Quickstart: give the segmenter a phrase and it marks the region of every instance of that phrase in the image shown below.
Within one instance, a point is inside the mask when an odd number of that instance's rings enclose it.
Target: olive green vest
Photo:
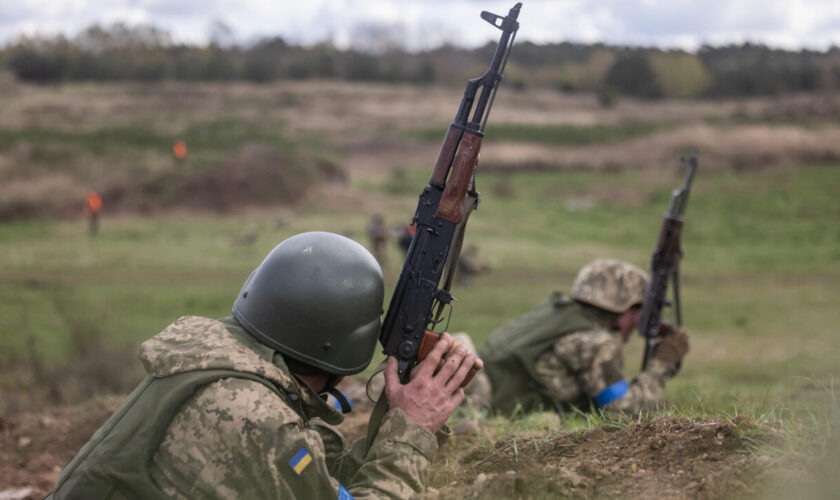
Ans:
[[[63,470],[54,490],[48,495],[48,499],[79,499],[162,498],[167,497],[152,480],[149,469],[152,459],[172,420],[183,404],[201,388],[220,379],[233,377],[253,380],[266,385],[287,402],[289,398],[270,381],[256,375],[232,370],[217,369],[189,371],[162,378],[148,377],[133,391],[122,405],[77,454]]]
[[[510,415],[520,404],[525,411],[541,409],[557,409],[558,403],[543,395],[538,384],[535,369],[535,359],[564,335],[578,331],[595,329],[596,325],[585,313],[581,306],[563,294],[555,292],[546,300],[524,315],[494,330],[480,352],[480,356],[485,364],[484,369],[490,379],[493,390],[492,406],[496,410]]]

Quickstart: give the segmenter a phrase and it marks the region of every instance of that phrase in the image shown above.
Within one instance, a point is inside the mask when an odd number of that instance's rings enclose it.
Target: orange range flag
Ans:
[[[102,201],[100,197],[96,191],[88,191],[86,199],[85,211],[87,215],[92,215],[97,214],[100,210],[102,206]]]
[[[173,155],[175,159],[179,161],[183,161],[187,154],[187,148],[185,142],[182,140],[176,140],[173,144]]]

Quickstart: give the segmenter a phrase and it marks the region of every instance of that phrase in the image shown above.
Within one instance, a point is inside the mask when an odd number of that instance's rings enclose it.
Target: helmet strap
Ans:
[[[348,400],[343,393],[332,385],[328,385],[324,390],[324,392],[328,393],[334,397],[340,405],[342,413],[345,414],[352,412],[352,406]]]
[[[339,404],[343,414],[351,413],[353,407],[344,393],[336,388],[336,386],[343,377],[342,375],[330,374],[324,389],[322,389],[321,394],[329,394],[333,396]]]

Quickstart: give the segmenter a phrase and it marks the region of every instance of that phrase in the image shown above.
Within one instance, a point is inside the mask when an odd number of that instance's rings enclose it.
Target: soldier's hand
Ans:
[[[464,392],[461,386],[477,359],[463,344],[459,345],[450,351],[452,340],[448,335],[444,335],[425,359],[414,368],[410,382],[404,385],[400,383],[397,368],[397,360],[389,357],[385,371],[385,391],[390,408],[401,408],[412,421],[433,433],[438,431],[445,423],[451,414],[464,398]],[[445,361],[437,368],[445,355]]]
[[[670,327],[670,332],[663,336],[661,341],[654,350],[652,357],[669,364],[675,368],[679,366],[682,359],[689,350],[689,340],[687,332],[683,329],[676,327]]]

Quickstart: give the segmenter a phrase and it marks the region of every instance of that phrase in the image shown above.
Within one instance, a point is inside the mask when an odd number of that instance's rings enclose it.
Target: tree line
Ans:
[[[471,50],[448,45],[421,52],[408,51],[393,43],[380,49],[341,49],[328,42],[307,46],[291,44],[280,37],[265,38],[247,46],[211,42],[205,46],[173,43],[168,33],[155,27],[117,24],[106,27],[94,25],[72,37],[58,36],[22,37],[0,49],[0,63],[22,81],[40,83],[71,81],[158,81],[162,80],[270,82],[280,80],[327,78],[357,81],[432,83],[453,84],[483,72],[494,48],[493,43]],[[505,77],[514,88],[553,87],[566,92],[598,92],[605,103],[618,94],[651,99],[748,96],[838,89],[840,85],[840,48],[834,47],[826,51],[773,49],[759,44],[703,46],[696,52],[598,44],[559,43],[541,44],[525,42],[516,45]]]

